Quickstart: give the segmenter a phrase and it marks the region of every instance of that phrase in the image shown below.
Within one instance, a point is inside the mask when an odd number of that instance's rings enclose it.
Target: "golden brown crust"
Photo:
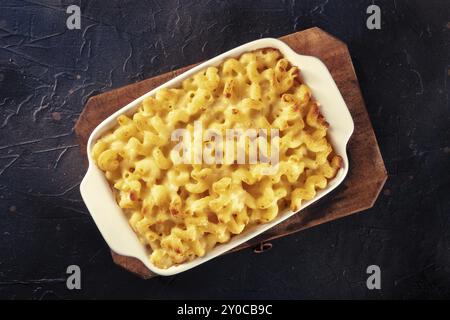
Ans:
[[[331,165],[334,169],[335,167],[335,174],[331,177],[328,179],[333,179],[337,174],[340,169],[343,168],[344,164],[343,158],[339,155],[334,155],[331,161]]]
[[[130,200],[135,201],[139,200],[138,199],[138,196],[136,192],[135,191],[131,191],[130,194]]]
[[[170,207],[169,210],[172,216],[177,216],[179,213],[178,209],[174,208],[175,207]]]
[[[266,54],[271,51],[276,51],[280,53],[281,56],[281,52],[277,49],[272,47],[265,47],[263,48],[262,48],[251,51],[249,52],[256,52],[260,51],[264,54]]]
[[[336,155],[333,160],[335,159],[337,160],[335,160],[337,164],[336,167],[338,169],[342,168],[344,166],[344,162],[342,157],[340,155]]]
[[[321,113],[317,102],[312,102],[310,108],[309,113],[308,111],[308,116],[313,118],[315,119],[317,123],[326,128],[329,128],[329,124]]]

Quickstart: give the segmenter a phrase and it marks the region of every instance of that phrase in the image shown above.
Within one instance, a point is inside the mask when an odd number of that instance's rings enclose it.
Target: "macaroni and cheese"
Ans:
[[[111,185],[119,205],[127,216],[131,226],[141,241],[151,249],[150,260],[158,268],[167,268],[202,256],[218,244],[228,242],[233,235],[237,235],[254,225],[271,221],[284,209],[298,210],[304,200],[314,199],[317,191],[326,187],[342,165],[342,158],[334,153],[327,136],[328,124],[319,111],[319,104],[312,99],[310,89],[300,81],[299,69],[288,62],[278,50],[268,48],[242,54],[240,57],[227,59],[218,67],[209,67],[182,82],[181,87],[158,90],[154,96],[146,97],[134,114],[119,116],[115,127],[101,137],[95,144],[92,151],[93,158]],[[198,161],[189,163],[180,161],[180,151],[175,148],[180,141],[174,141],[172,133],[180,128],[194,134],[194,122],[224,135],[228,129],[278,129],[278,138],[259,144],[268,147],[276,141],[279,153],[275,171],[269,174],[264,172],[269,163],[225,161],[214,163]],[[201,147],[213,156],[225,152],[224,147],[209,148],[215,141],[201,136]],[[195,146],[181,151],[194,157],[200,151]],[[244,144],[245,154],[249,156],[252,138]],[[262,137],[258,136],[252,140],[261,141]],[[237,153],[235,148],[227,153]],[[263,150],[263,154],[267,157],[269,152]]]

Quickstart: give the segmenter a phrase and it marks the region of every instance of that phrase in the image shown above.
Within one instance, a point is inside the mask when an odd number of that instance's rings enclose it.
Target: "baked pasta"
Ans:
[[[319,104],[312,98],[310,88],[301,82],[299,69],[289,63],[278,50],[268,48],[242,54],[239,58],[229,58],[217,67],[209,67],[184,80],[179,88],[159,89],[155,95],[145,98],[134,114],[119,116],[115,127],[101,137],[93,147],[92,156],[99,168],[104,171],[119,205],[127,216],[131,226],[141,241],[150,248],[150,260],[158,268],[167,268],[200,257],[219,244],[228,242],[232,236],[241,233],[254,225],[269,222],[285,209],[297,211],[304,200],[313,199],[319,189],[324,189],[342,166],[342,158],[335,154],[327,136],[328,124],[319,111]],[[219,144],[212,148],[213,139],[205,137],[208,128],[223,136],[228,129],[271,129],[272,140],[261,144],[270,149],[263,156],[274,155],[272,147],[276,141],[277,163],[271,173],[264,172],[270,164],[251,161],[243,163],[236,161],[237,148],[225,149]],[[174,142],[173,133],[182,128],[200,141],[200,148],[192,146],[177,151],[179,140]],[[252,141],[262,142],[263,135],[258,134],[244,142],[244,154],[248,157]],[[201,151],[204,155],[215,156],[225,153],[225,160],[218,162],[202,161]],[[199,135],[195,133],[195,124],[200,124],[204,131]],[[180,161],[180,156],[186,156],[193,161]]]

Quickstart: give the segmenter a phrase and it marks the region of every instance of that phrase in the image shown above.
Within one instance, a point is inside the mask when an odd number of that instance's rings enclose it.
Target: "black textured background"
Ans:
[[[450,1],[345,1],[341,0],[297,1],[112,1],[0,0],[0,298],[57,298],[426,298],[450,298],[450,142],[448,97],[450,86]],[[248,250],[222,257],[178,276],[143,281],[114,265],[108,249],[81,200],[78,189],[84,170],[72,128],[89,96],[209,58],[238,45],[262,37],[277,37],[316,25],[348,43],[366,103],[389,175],[388,181],[373,209],[274,241],[270,251],[258,255]],[[366,287],[366,267],[372,264],[380,265],[382,273],[382,290],[369,291]],[[82,290],[66,290],[66,267],[72,264],[80,265],[82,272]],[[382,9],[382,29],[371,31],[366,28],[366,8],[374,2]],[[67,30],[65,9],[70,4],[80,5],[82,12],[81,30]]]

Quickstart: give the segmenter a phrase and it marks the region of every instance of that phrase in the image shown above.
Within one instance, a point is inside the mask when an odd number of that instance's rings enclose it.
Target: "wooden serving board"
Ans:
[[[316,203],[259,236],[241,245],[232,251],[239,250],[253,246],[326,222],[340,218],[372,207],[380,192],[387,178],[387,174],[374,132],[367,113],[347,46],[339,40],[318,28],[312,28],[282,37],[281,40],[288,44],[292,49],[301,54],[316,56],[325,63],[332,75],[348,107],[355,123],[355,129],[348,145],[348,151],[350,163],[350,170],[345,180],[337,189]],[[125,105],[154,88],[194,66],[192,65],[117,89],[91,97],[86,104],[75,126],[75,131],[79,141],[81,152],[86,156],[86,145],[89,136],[95,127],[108,116]],[[112,256],[115,263],[143,278],[150,278],[156,275],[149,270],[137,259],[118,255],[112,251]]]

